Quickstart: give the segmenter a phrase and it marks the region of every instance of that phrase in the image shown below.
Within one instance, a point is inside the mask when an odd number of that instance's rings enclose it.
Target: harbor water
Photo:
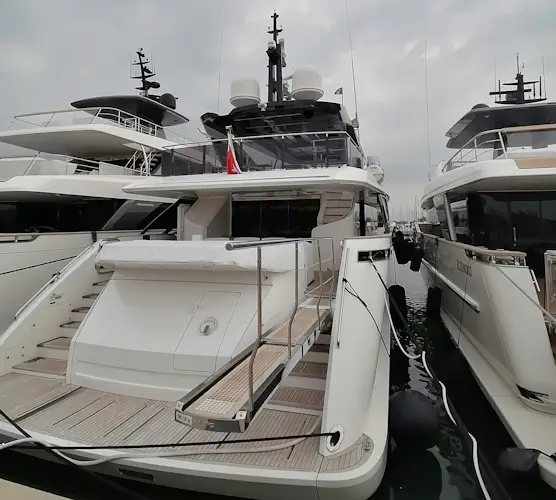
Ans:
[[[556,498],[555,492],[539,482],[529,483],[511,481],[498,470],[497,459],[501,450],[514,444],[474,380],[461,355],[453,345],[447,332],[439,320],[426,318],[426,291],[420,273],[412,273],[408,266],[397,266],[395,280],[406,289],[409,311],[409,318],[416,345],[407,333],[402,333],[402,343],[413,353],[425,349],[433,370],[448,385],[448,393],[459,426],[453,425],[443,409],[440,388],[430,378],[419,360],[407,360],[395,346],[392,350],[391,390],[413,389],[429,396],[441,413],[441,434],[437,446],[429,450],[410,454],[394,451],[390,456],[384,480],[372,500],[478,500],[484,498],[475,473],[467,431],[471,432],[479,442],[481,470],[492,499],[545,500]],[[101,498],[125,498],[122,494],[97,481],[90,475],[56,464],[10,451],[0,452],[0,477],[77,500],[91,500]],[[229,498],[175,490],[117,480],[119,484],[148,498],[164,500],[223,500]]]

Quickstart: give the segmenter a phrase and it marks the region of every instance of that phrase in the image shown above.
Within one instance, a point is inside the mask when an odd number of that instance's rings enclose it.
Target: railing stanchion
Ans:
[[[298,309],[299,301],[299,260],[298,258],[299,254],[299,250],[298,248],[299,242],[295,241],[295,293],[294,300],[295,300],[293,312],[290,318],[288,326],[288,358],[291,358],[292,350],[292,327],[295,315]]]
[[[324,287],[323,276],[322,263],[320,245],[320,240],[317,239],[316,242],[318,262],[319,264],[319,273],[320,291],[319,296],[316,307],[317,313],[317,321],[319,332],[321,332],[321,321],[320,308],[320,304],[323,294],[323,285]]]
[[[499,129],[498,134],[498,136],[500,141],[503,153],[505,158],[507,159],[507,151],[504,142],[502,134],[502,133]]]
[[[331,285],[329,293],[329,307],[331,311],[332,309],[332,296],[334,288],[336,284],[335,269],[335,241],[333,238],[331,241],[332,269],[332,274],[333,272]]]
[[[252,351],[249,363],[248,377],[249,387],[249,398],[248,407],[250,420],[254,412],[253,375],[253,370],[255,358],[258,348],[262,342],[262,324],[263,326],[262,317],[262,267],[261,248],[259,245],[257,248],[257,340]]]

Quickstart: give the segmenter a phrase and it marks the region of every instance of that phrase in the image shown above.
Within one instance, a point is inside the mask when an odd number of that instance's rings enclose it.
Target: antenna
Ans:
[[[544,81],[544,85],[545,91],[544,96],[546,100],[546,84],[545,69],[544,60],[544,56],[542,56],[542,73],[543,73],[542,77],[542,81]],[[542,96],[542,87],[540,92],[541,98]]]
[[[348,7],[347,0],[345,0],[345,7],[347,24],[348,30],[348,35],[350,48],[350,52],[352,75],[353,89],[354,93],[355,115],[355,123],[358,133],[359,131],[358,107],[356,87],[356,83],[354,66],[353,49],[352,44],[351,29],[350,24]],[[342,98],[343,100],[343,93]]]
[[[495,58],[493,63],[494,77],[494,88],[496,88],[497,81],[496,72],[496,60]]]
[[[146,57],[142,48],[140,48],[136,53],[138,57],[138,61],[133,62],[131,66],[139,66],[140,70],[140,74],[138,75],[131,76],[132,79],[141,79],[141,86],[135,88],[140,91],[141,95],[148,98],[148,93],[151,88],[155,89],[160,88],[160,83],[155,81],[150,81],[150,79],[157,75],[147,66],[150,62]]]
[[[428,174],[429,182],[432,178],[431,159],[430,129],[429,108],[428,79],[428,57],[427,50],[428,52],[427,37],[427,4],[425,4],[424,13],[424,48],[425,52],[424,59],[425,81],[425,104],[426,112],[427,134],[427,150],[429,170]]]
[[[267,54],[269,59],[268,68],[268,102],[283,102],[283,88],[282,69],[285,65],[285,60],[282,53],[284,44],[278,41],[278,35],[283,31],[282,27],[278,28],[277,21],[279,15],[274,11],[273,15],[270,16],[273,21],[273,25],[266,31],[274,37],[268,44]]]
[[[217,113],[219,113],[220,92],[221,84],[221,76],[222,58],[223,36],[223,29],[221,26],[220,33],[220,50],[219,59],[218,74],[217,95]]]
[[[517,105],[534,103],[546,100],[546,81],[544,86],[545,90],[544,97],[542,91],[542,82],[544,75],[537,80],[531,81],[525,81],[522,71],[526,65],[520,63],[519,52],[516,55],[516,63],[517,73],[515,78],[515,82],[501,84],[501,80],[498,80],[498,86],[497,90],[490,92],[489,95],[498,96],[498,99],[495,98],[495,103],[500,104],[504,104]],[[502,90],[502,85],[516,88],[509,90]],[[537,96],[536,87],[537,82],[539,85],[539,96]],[[527,88],[528,85],[532,85],[532,88]],[[544,72],[544,59],[543,61],[543,74]],[[534,94],[531,96],[527,94]]]

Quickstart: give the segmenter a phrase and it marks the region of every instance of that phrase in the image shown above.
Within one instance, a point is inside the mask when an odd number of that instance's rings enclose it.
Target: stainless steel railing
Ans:
[[[15,116],[8,129],[13,130],[30,126],[35,127],[49,127],[62,125],[69,126],[80,124],[89,124],[104,123],[118,126],[122,128],[129,129],[148,135],[164,139],[176,143],[187,144],[189,139],[152,122],[116,108],[106,107],[94,107],[90,108],[75,108],[34,113],[22,114]],[[76,119],[81,123],[76,123]]]
[[[262,248],[264,247],[288,244],[294,244],[295,259],[294,308],[288,324],[288,358],[292,357],[292,328],[295,316],[299,307],[299,244],[305,242],[315,242],[317,251],[317,263],[307,267],[307,270],[314,265],[319,265],[319,296],[317,302],[317,324],[320,333],[322,325],[320,311],[320,305],[323,295],[324,285],[331,281],[329,292],[329,305],[332,301],[333,287],[336,273],[335,266],[335,253],[334,249],[335,237],[322,237],[318,238],[280,239],[264,241],[242,242],[228,242],[225,250],[232,251],[251,248],[256,248],[257,257],[257,337],[250,355],[248,374],[249,395],[248,408],[249,416],[253,416],[254,408],[254,390],[253,371],[256,355],[259,348],[263,343],[262,288]],[[323,282],[323,272],[320,245],[321,240],[331,240],[331,258],[323,262],[332,261],[332,277]]]

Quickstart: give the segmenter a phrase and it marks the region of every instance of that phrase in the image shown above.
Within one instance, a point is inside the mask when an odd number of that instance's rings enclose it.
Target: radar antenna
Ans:
[[[498,89],[489,93],[489,95],[499,96],[495,99],[495,103],[500,104],[505,104],[516,105],[532,103],[544,101],[547,99],[546,94],[546,84],[543,95],[543,78],[540,76],[538,80],[532,81],[525,81],[522,71],[525,65],[519,61],[519,52],[517,55],[517,68],[516,81],[502,84],[498,79]],[[517,88],[510,90],[502,90],[502,86],[513,86]],[[526,88],[527,85],[532,85],[532,88]],[[538,83],[538,93],[536,86]],[[528,96],[532,92],[532,96]]]
[[[131,64],[134,66],[139,66],[140,70],[140,74],[131,76],[132,79],[141,79],[141,86],[135,88],[139,90],[142,96],[147,97],[150,89],[156,89],[160,88],[160,83],[156,81],[150,81],[150,79],[157,75],[147,66],[150,62],[146,57],[141,47],[136,53],[138,58],[139,59]]]
[[[268,102],[283,102],[284,98],[284,92],[282,72],[282,68],[286,66],[284,43],[283,39],[278,40],[278,35],[283,31],[282,27],[278,28],[277,21],[279,16],[275,11],[271,17],[273,21],[273,26],[266,31],[274,37],[268,44],[267,54],[269,59],[268,68]]]

